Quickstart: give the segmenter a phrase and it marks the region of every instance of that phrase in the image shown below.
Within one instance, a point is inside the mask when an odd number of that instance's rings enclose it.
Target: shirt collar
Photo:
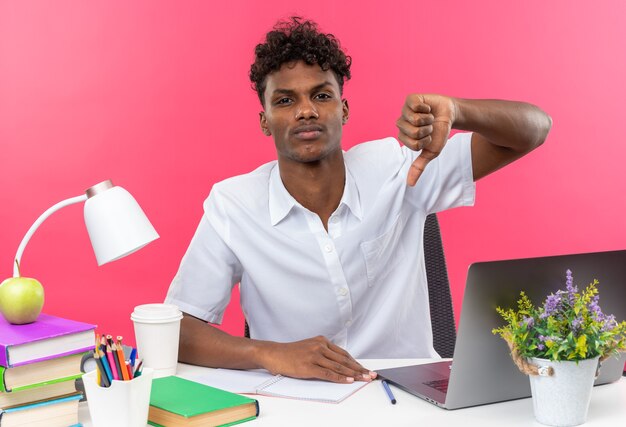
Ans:
[[[346,166],[346,181],[342,198],[340,205],[345,204],[351,211],[353,215],[359,219],[359,221],[362,221],[362,212],[359,193],[358,188],[354,179],[351,174],[349,169]]]
[[[277,225],[280,221],[286,217],[296,203],[295,199],[289,194],[284,185],[280,176],[278,163],[277,162],[271,171],[269,179],[269,207],[270,219],[273,226]]]
[[[269,212],[272,225],[275,226],[287,216],[293,207],[300,204],[289,194],[284,185],[280,176],[278,163],[276,163],[270,174],[269,181]],[[349,169],[346,168],[346,180],[343,194],[340,205],[345,204],[358,219],[362,221],[362,213],[360,199],[358,189]]]

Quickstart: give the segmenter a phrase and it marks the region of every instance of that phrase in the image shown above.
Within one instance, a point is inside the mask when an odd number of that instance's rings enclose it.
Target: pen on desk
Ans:
[[[396,404],[396,400],[388,384],[385,380],[382,380],[382,385],[391,403],[395,405]]]

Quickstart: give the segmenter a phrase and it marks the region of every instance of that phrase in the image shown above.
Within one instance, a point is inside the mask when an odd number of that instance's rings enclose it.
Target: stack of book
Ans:
[[[37,427],[64,427],[80,425],[78,421],[78,403],[82,396],[75,386],[75,380],[81,376],[81,361],[84,354],[94,349],[95,325],[69,320],[45,314],[41,314],[36,322],[23,325],[11,325],[0,315],[0,427],[26,426]]]

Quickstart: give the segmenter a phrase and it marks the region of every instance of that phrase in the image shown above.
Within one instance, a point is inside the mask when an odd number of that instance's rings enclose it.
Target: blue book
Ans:
[[[8,425],[28,425],[40,423],[49,427],[72,427],[81,425],[78,420],[78,407],[79,401],[82,397],[82,393],[78,392],[73,394],[47,400],[37,401],[22,405],[4,409],[0,409],[0,427]]]

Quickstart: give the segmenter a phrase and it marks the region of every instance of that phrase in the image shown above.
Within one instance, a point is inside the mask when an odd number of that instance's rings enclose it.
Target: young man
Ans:
[[[518,102],[458,99],[437,95],[408,95],[397,123],[401,145],[392,138],[360,144],[344,154],[341,148],[342,127],[349,118],[349,105],[342,97],[343,82],[350,78],[350,61],[332,35],[320,33],[314,23],[295,18],[278,24],[257,49],[250,76],[261,102],[260,125],[263,133],[274,138],[278,159],[251,172],[216,184],[205,202],[202,220],[169,290],[166,302],[178,305],[186,314],[182,321],[179,358],[181,362],[222,368],[264,368],[273,373],[302,378],[320,378],[337,382],[368,381],[376,376],[358,363],[354,358],[405,358],[434,357],[422,244],[424,220],[429,213],[474,203],[474,182],[536,148],[546,139],[552,120],[536,106]],[[230,336],[207,323],[219,324],[234,284],[241,282],[241,306],[250,326],[251,339]],[[448,140],[451,127],[472,132],[458,134]]]

